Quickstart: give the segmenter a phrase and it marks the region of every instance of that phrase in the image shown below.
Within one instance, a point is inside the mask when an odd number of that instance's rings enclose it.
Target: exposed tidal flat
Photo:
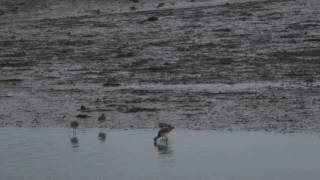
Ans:
[[[241,0],[219,1],[210,0],[192,1],[163,1],[161,6],[158,1],[99,1],[66,0],[56,1],[5,0],[0,2],[0,127],[67,127],[72,120],[77,120],[82,127],[101,127],[121,129],[133,128],[140,129],[156,127],[159,121],[169,123],[180,129],[236,130],[286,132],[320,132],[320,98],[319,94],[320,50],[319,0],[285,0],[245,1]],[[106,122],[98,124],[97,119],[102,113],[106,113]]]

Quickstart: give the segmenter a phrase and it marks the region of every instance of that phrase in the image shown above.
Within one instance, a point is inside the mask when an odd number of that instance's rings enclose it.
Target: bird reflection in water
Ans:
[[[75,148],[79,147],[79,141],[77,137],[75,136],[74,136],[70,138],[70,142],[73,148]]]
[[[104,142],[106,139],[106,133],[101,131],[98,133],[98,139],[100,142]]]
[[[71,138],[70,137],[70,142],[73,148],[75,148],[79,147],[79,141],[77,137],[76,136],[76,129],[78,128],[79,124],[77,121],[72,121],[70,124],[70,126],[73,130],[73,134]]]
[[[168,140],[161,140],[158,142],[154,142],[154,146],[156,147],[159,154],[172,154],[173,152],[174,151],[170,148]]]

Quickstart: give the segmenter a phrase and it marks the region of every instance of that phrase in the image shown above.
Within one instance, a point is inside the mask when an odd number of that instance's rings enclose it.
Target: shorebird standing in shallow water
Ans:
[[[104,142],[106,138],[106,133],[102,131],[102,122],[103,124],[106,120],[106,117],[104,113],[102,113],[98,118],[98,123],[100,124],[99,127],[100,130],[98,134],[98,139],[102,142]]]
[[[73,136],[77,135],[76,134],[76,129],[78,128],[79,124],[77,121],[72,121],[70,124],[70,126],[73,130]]]
[[[154,143],[157,144],[157,140],[160,138],[164,139],[162,138],[164,138],[167,144],[168,137],[167,139],[167,134],[174,129],[174,127],[170,125],[171,126],[161,128],[158,132],[157,136],[154,138]]]
[[[98,118],[98,122],[101,123],[105,122],[106,121],[106,117],[104,113],[102,113]]]

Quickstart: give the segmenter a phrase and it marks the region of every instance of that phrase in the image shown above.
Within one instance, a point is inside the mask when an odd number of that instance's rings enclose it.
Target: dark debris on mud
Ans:
[[[95,119],[104,111],[108,117],[105,126],[112,128],[126,128],[133,125],[138,128],[152,128],[159,122],[169,122],[179,128],[202,129],[237,129],[293,132],[300,131],[320,131],[319,112],[320,102],[318,81],[320,76],[320,22],[319,3],[311,0],[303,1],[283,0],[279,1],[268,0],[205,6],[170,9],[164,4],[153,10],[112,13],[101,11],[89,14],[76,14],[72,16],[47,18],[40,13],[37,19],[19,15],[27,12],[33,17],[29,7],[33,10],[39,8],[41,3],[33,5],[27,3],[17,4],[6,1],[0,10],[0,126],[64,126],[73,119],[82,119],[84,127],[97,127]],[[284,83],[282,87],[258,88],[253,91],[231,91],[227,90],[215,91],[206,90],[190,91],[188,85],[260,83],[265,82]],[[181,85],[185,90],[139,88],[144,85],[164,86]],[[86,111],[78,110],[81,105],[87,107]],[[132,1],[138,7],[140,1]]]

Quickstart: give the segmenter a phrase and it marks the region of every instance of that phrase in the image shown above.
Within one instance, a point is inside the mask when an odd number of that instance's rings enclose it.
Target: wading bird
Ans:
[[[156,144],[158,139],[161,138],[163,139],[164,138],[167,143],[168,137],[167,139],[167,134],[174,129],[174,127],[170,125],[169,127],[164,127],[159,130],[157,135],[154,139],[154,143]]]
[[[103,124],[106,120],[106,117],[104,113],[102,113],[98,118],[98,123],[100,123],[99,127],[100,125],[100,131],[98,135],[98,139],[102,142],[104,142],[106,138],[106,133],[103,132],[101,128],[102,128],[102,122]]]
[[[70,126],[73,130],[73,136],[77,135],[76,134],[76,129],[78,128],[79,124],[77,121],[72,121],[70,124]]]
[[[98,118],[98,122],[101,123],[105,122],[106,121],[106,117],[104,113],[102,113]]]

